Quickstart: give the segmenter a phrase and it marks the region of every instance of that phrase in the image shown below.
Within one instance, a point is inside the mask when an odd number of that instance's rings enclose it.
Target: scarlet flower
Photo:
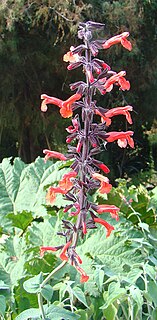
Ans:
[[[73,171],[68,172],[66,175],[65,173],[59,183],[59,187],[67,191],[69,191],[73,186],[73,181],[72,183],[71,178],[75,178],[77,176],[77,172]]]
[[[67,158],[62,154],[58,152],[49,150],[48,149],[44,149],[43,152],[45,155],[44,161],[46,162],[49,158],[56,158],[63,161],[67,160]]]
[[[124,115],[126,116],[126,120],[127,120],[129,124],[132,124],[132,119],[130,113],[128,112],[133,110],[133,107],[129,105],[128,105],[124,107],[119,107],[111,109],[106,112],[104,113],[106,114],[104,114],[106,118],[110,118],[117,115]]]
[[[94,165],[98,167],[100,169],[107,174],[110,172],[110,169],[104,164],[95,159],[93,161]]]
[[[102,46],[104,49],[110,48],[113,45],[119,43],[121,43],[123,47],[130,51],[132,50],[132,46],[131,42],[126,39],[129,35],[129,32],[123,32],[122,34],[118,35],[115,36],[107,40]]]
[[[68,261],[68,256],[66,254],[67,251],[72,242],[70,241],[66,243],[62,250],[60,255],[60,259],[64,261]]]
[[[76,258],[80,264],[82,264],[82,260],[78,254],[76,254]]]
[[[110,169],[104,164],[102,163],[98,165],[99,168],[106,173],[109,173],[110,171]]]
[[[119,218],[118,213],[120,209],[114,205],[110,205],[102,204],[103,205],[98,205],[96,209],[97,213],[101,214],[104,213],[108,212],[110,213],[112,218],[115,218],[118,222]]]
[[[134,142],[133,138],[130,137],[135,133],[133,131],[129,131],[125,132],[121,131],[122,132],[113,132],[107,133],[107,137],[106,139],[108,142],[112,142],[116,140],[117,140],[117,142],[119,146],[119,147],[124,148],[127,146],[127,142],[129,144],[131,148],[134,148]]]
[[[56,199],[56,194],[58,193],[62,194],[66,194],[67,192],[68,191],[59,187],[49,187],[46,197],[46,201],[50,204],[54,204],[54,203]]]
[[[49,187],[46,197],[47,202],[51,203],[49,204],[54,204],[54,203],[56,199],[56,194],[58,193],[62,194],[66,194],[73,186],[73,181],[72,183],[71,178],[75,178],[77,174],[75,171],[70,171],[70,172],[64,175],[63,176],[59,183],[59,187]]]
[[[100,181],[101,183],[101,185],[99,189],[98,190],[101,194],[105,193],[109,193],[111,190],[112,186],[113,185],[109,184],[109,179],[98,173],[93,173],[92,176],[93,178]]]
[[[104,85],[104,89],[108,92],[110,92],[113,88],[113,84],[117,84],[119,85],[121,90],[126,91],[124,90],[129,90],[130,88],[130,82],[125,79],[124,77],[126,74],[125,70],[120,72],[112,76],[108,79],[107,80]]]
[[[49,96],[45,94],[43,94],[41,95],[41,99],[43,99],[41,106],[41,111],[46,112],[47,110],[47,104],[53,104],[59,107],[60,109],[60,113],[62,117],[67,118],[71,117],[73,113],[72,109],[72,105],[73,103],[81,98],[81,94],[77,93],[71,96],[71,97],[64,101],[54,97]]]
[[[58,250],[59,249],[55,247],[43,246],[40,248],[40,256],[43,257],[46,250],[47,251],[53,251],[54,252]]]
[[[89,277],[81,267],[77,266],[76,267],[77,271],[81,274],[80,282],[83,283],[88,281]]]
[[[74,48],[72,45],[70,48],[70,52],[69,50],[65,55],[64,53],[63,60],[63,61],[72,63],[79,62],[79,54],[78,53],[74,54],[73,54],[72,50],[74,50]]]
[[[95,112],[97,114],[101,116],[101,121],[103,122],[105,121],[107,126],[109,126],[111,124],[111,120],[110,118],[117,115],[124,115],[126,116],[126,120],[127,120],[129,124],[132,124],[132,119],[130,113],[128,112],[133,110],[133,107],[129,105],[124,107],[119,107],[111,109],[104,113],[101,113],[100,110],[96,109]]]
[[[109,237],[111,233],[114,229],[114,227],[108,223],[106,221],[99,218],[94,218],[94,222],[98,223],[104,226],[107,230],[106,237]]]

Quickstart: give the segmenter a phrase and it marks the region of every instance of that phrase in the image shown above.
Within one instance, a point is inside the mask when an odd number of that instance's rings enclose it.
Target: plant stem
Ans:
[[[44,318],[45,320],[45,314],[43,304],[43,298],[41,294],[41,292],[38,292],[37,296],[38,298],[38,302],[40,314],[43,320]]]
[[[45,279],[41,284],[40,286],[41,290],[53,276],[56,273],[66,265],[67,261],[63,261],[60,265],[55,268]],[[40,313],[41,316],[43,320],[47,319],[45,317],[45,312],[43,306],[43,300],[41,292],[38,292],[38,302]]]
[[[76,232],[74,233],[73,240],[73,247],[76,247],[78,239],[78,233],[84,219],[83,216],[85,213],[84,211],[86,207],[86,203],[87,199],[86,194],[86,190],[84,186],[86,182],[87,170],[86,165],[86,161],[89,155],[89,136],[91,125],[93,118],[89,111],[92,99],[92,97],[89,79],[86,73],[87,94],[87,99],[86,99],[84,108],[82,112],[82,118],[84,123],[83,134],[84,139],[82,149],[81,163],[80,174],[80,180],[82,183],[82,188],[79,195],[80,213],[78,216],[75,226],[76,228]],[[86,48],[85,52],[85,56],[87,64],[91,62],[91,53],[89,49],[88,40],[87,42],[85,41]]]

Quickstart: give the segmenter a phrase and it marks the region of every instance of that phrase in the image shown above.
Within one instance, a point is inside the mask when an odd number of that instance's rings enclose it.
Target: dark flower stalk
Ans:
[[[107,40],[100,40],[94,39],[95,31],[103,30],[105,25],[89,21],[86,23],[80,23],[79,27],[78,36],[84,43],[75,48],[71,47],[69,52],[64,55],[63,60],[69,63],[67,69],[72,70],[81,66],[86,76],[86,81],[79,81],[70,85],[71,90],[77,91],[65,101],[42,94],[41,98],[43,99],[41,109],[43,112],[47,112],[47,104],[52,104],[60,107],[60,113],[63,118],[68,118],[72,116],[74,111],[80,108],[82,111],[80,120],[77,113],[72,119],[72,125],[67,128],[68,135],[66,141],[68,145],[68,151],[66,155],[54,151],[44,150],[45,162],[50,158],[57,158],[64,161],[72,159],[71,171],[64,175],[56,188],[52,186],[48,189],[46,199],[52,206],[55,202],[57,193],[64,194],[62,195],[72,203],[65,207],[63,211],[71,216],[78,216],[75,224],[68,220],[62,220],[64,231],[58,233],[65,238],[63,245],[56,247],[41,247],[40,252],[42,257],[45,251],[50,251],[54,252],[61,249],[60,259],[71,264],[81,275],[80,281],[84,282],[88,281],[89,277],[81,267],[82,261],[76,251],[77,244],[80,234],[83,239],[89,229],[95,228],[98,223],[106,228],[106,237],[108,237],[114,229],[114,227],[98,216],[108,211],[113,219],[119,220],[118,212],[119,208],[113,205],[100,205],[90,202],[88,195],[97,188],[99,193],[109,193],[112,187],[108,178],[103,175],[111,172],[107,166],[94,158],[95,155],[101,152],[101,141],[105,142],[105,144],[116,141],[121,148],[127,147],[127,143],[132,149],[134,147],[133,132],[131,131],[124,132],[120,131],[110,132],[106,131],[110,125],[114,116],[123,115],[130,125],[132,121],[130,113],[133,109],[130,105],[113,108],[109,110],[96,105],[95,96],[95,92],[97,91],[104,95],[112,90],[115,85],[119,87],[119,90],[130,90],[130,85],[129,81],[125,79],[126,73],[125,71],[116,72],[111,70],[110,66],[103,61],[96,58],[100,49],[107,49],[116,44],[120,44],[129,51],[132,49],[131,42],[127,39],[130,33],[124,32]],[[94,115],[100,116],[101,122],[96,124],[94,121]],[[69,145],[74,141],[76,142],[76,146]]]

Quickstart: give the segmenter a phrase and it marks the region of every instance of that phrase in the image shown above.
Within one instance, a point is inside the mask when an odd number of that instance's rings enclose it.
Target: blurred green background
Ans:
[[[134,105],[133,126],[129,128],[123,117],[118,117],[114,120],[110,130],[134,130],[135,149],[120,149],[116,144],[112,144],[107,147],[108,152],[104,150],[100,157],[104,162],[113,168],[111,180],[120,177],[142,179],[151,185],[155,184],[155,170],[157,170],[157,45],[157,0],[135,0],[109,1],[93,0],[89,1],[81,0],[64,1],[46,0],[2,0],[0,6],[0,134],[0,161],[5,157],[14,157],[19,156],[26,163],[32,162],[38,155],[42,155],[42,150],[46,147],[66,153],[66,133],[65,129],[71,120],[61,118],[57,107],[51,106],[46,114],[40,112],[40,96],[42,92],[65,100],[71,94],[69,84],[82,78],[81,70],[68,71],[62,59],[64,53],[68,51],[71,45],[75,46],[80,43],[77,37],[77,27],[79,22],[90,20],[105,23],[106,27],[103,37],[107,39],[126,30],[130,32],[130,40],[133,45],[133,49],[130,53],[119,45],[113,47],[100,53],[100,57],[111,66],[114,71],[126,70],[128,79],[131,84],[131,90],[127,92],[121,92],[116,88],[106,96],[97,96],[98,105],[106,107],[120,106],[126,104]]]

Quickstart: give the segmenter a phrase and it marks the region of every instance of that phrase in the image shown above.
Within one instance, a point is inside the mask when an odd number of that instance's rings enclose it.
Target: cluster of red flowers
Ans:
[[[60,107],[60,113],[63,118],[68,118],[73,116],[73,112],[80,107],[82,111],[81,122],[77,113],[72,119],[72,125],[66,129],[69,134],[66,140],[68,147],[68,151],[66,155],[54,151],[44,150],[45,157],[45,161],[51,158],[56,158],[63,161],[73,159],[70,171],[62,177],[58,186],[53,186],[49,187],[46,197],[47,202],[52,205],[55,204],[56,194],[61,194],[72,203],[64,208],[64,213],[69,212],[69,216],[77,216],[77,220],[74,224],[69,220],[62,220],[65,231],[58,233],[65,237],[65,245],[54,247],[41,247],[40,252],[42,257],[45,251],[54,251],[61,250],[60,257],[62,261],[69,261],[77,270],[81,275],[80,282],[86,282],[89,277],[79,265],[83,262],[76,252],[76,247],[79,234],[83,237],[87,232],[88,229],[96,228],[97,223],[105,227],[107,238],[115,228],[97,215],[105,213],[110,213],[112,218],[119,220],[119,208],[114,205],[109,205],[105,204],[99,205],[91,202],[88,197],[89,192],[98,188],[99,194],[105,194],[109,193],[112,187],[108,178],[99,172],[99,170],[106,174],[110,172],[109,168],[104,164],[93,157],[101,151],[101,139],[107,143],[116,141],[121,148],[127,147],[127,143],[131,148],[134,148],[133,131],[121,131],[107,132],[113,116],[124,115],[128,123],[132,125],[132,119],[130,113],[133,109],[131,105],[116,107],[109,110],[97,106],[95,99],[93,102],[93,95],[97,89],[101,94],[105,94],[113,89],[114,85],[118,86],[120,90],[130,90],[130,85],[129,81],[125,79],[126,73],[125,71],[116,72],[111,70],[110,66],[96,57],[100,49],[109,49],[112,45],[120,43],[122,46],[130,51],[133,47],[128,39],[129,33],[124,32],[107,40],[93,40],[93,31],[103,29],[105,25],[89,21],[86,23],[80,23],[79,27],[78,36],[84,43],[75,48],[71,47],[69,52],[64,55],[63,60],[69,63],[68,70],[72,70],[82,65],[83,71],[86,75],[86,82],[79,81],[70,85],[71,90],[76,90],[76,93],[64,101],[57,98],[42,94],[41,97],[42,101],[41,108],[43,112],[47,111],[47,105],[52,104]],[[95,114],[101,117],[101,123],[94,122],[94,116]],[[73,140],[77,141],[76,148],[70,144]]]

